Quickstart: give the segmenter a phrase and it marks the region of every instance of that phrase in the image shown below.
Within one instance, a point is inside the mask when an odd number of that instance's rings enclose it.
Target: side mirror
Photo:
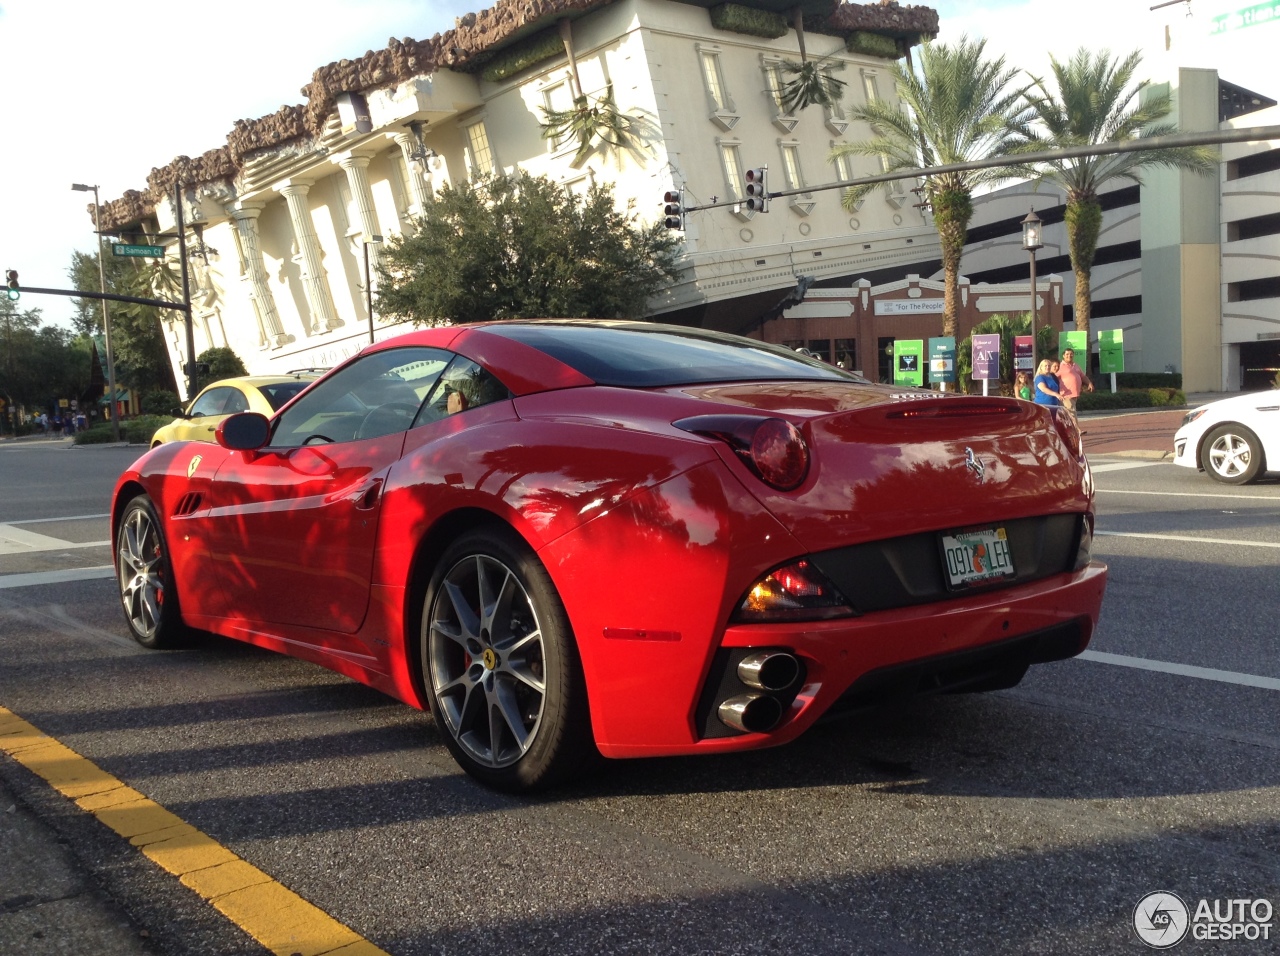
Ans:
[[[269,420],[262,414],[255,412],[245,412],[231,415],[223,420],[218,426],[215,433],[215,441],[223,447],[233,450],[252,451],[263,447],[269,438],[270,430]]]
[[[177,418],[186,419],[189,417],[184,406],[176,406],[171,409],[170,414]]]

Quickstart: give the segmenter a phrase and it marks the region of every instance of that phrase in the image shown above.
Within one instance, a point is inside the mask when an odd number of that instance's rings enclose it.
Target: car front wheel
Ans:
[[[148,496],[140,495],[129,502],[120,520],[116,543],[116,568],[121,601],[130,630],[138,643],[150,648],[165,648],[179,644],[184,632],[166,543],[155,508]]]
[[[564,608],[544,567],[524,542],[508,531],[494,529],[467,533],[449,547],[438,564],[425,597],[421,642],[423,672],[432,713],[453,756],[468,773],[493,788],[514,792],[546,788],[578,770],[594,754],[582,668]]]
[[[1261,471],[1264,465],[1261,445],[1256,435],[1248,428],[1234,423],[1215,427],[1206,437],[1201,450],[1201,465],[1212,478],[1228,484],[1243,484],[1253,481]]]

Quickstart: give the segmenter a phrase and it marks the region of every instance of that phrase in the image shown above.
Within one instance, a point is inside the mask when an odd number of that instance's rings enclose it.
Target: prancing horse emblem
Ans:
[[[202,460],[202,455],[196,455],[188,462],[187,473],[187,477],[190,479],[197,469]]]
[[[984,478],[985,465],[981,459],[977,458],[971,447],[965,447],[965,467],[972,472],[980,484]]]

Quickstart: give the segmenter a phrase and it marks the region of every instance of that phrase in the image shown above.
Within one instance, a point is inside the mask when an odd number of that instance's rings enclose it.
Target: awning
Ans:
[[[127,389],[118,389],[115,393],[115,402],[128,402],[130,398],[130,391]],[[98,406],[104,406],[112,404],[111,398],[105,394],[98,401]]]

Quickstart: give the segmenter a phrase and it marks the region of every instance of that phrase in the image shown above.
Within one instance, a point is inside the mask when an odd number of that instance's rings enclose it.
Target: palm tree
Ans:
[[[922,45],[919,72],[898,61],[891,68],[903,107],[873,100],[849,111],[852,119],[869,122],[873,135],[869,141],[837,145],[830,158],[847,155],[879,156],[885,172],[947,165],[1004,156],[1025,142],[1029,132],[1025,124],[1031,115],[1025,101],[1026,88],[1010,88],[1018,70],[1005,67],[1004,57],[992,60],[984,57],[985,41],[963,37],[953,46],[930,41]],[[943,335],[955,336],[959,304],[959,268],[972,211],[972,195],[976,189],[1011,177],[1009,170],[998,168],[928,175],[924,184],[924,200],[932,207],[934,223],[940,238],[945,284]],[[842,202],[850,209],[876,186],[870,185],[848,189]]]
[[[1093,55],[1083,47],[1065,64],[1051,57],[1057,95],[1038,77],[1026,98],[1044,132],[1034,130],[1026,149],[1042,149],[1111,143],[1177,133],[1177,124],[1166,121],[1173,107],[1168,92],[1143,92],[1149,81],[1131,82],[1142,58],[1137,49],[1121,61],[1105,50]],[[1217,167],[1217,149],[1202,146],[1165,148],[1101,156],[1056,160],[1038,165],[1033,174],[1064,189],[1067,198],[1065,215],[1070,256],[1075,277],[1074,318],[1077,330],[1088,332],[1091,318],[1091,270],[1099,239],[1102,217],[1099,191],[1106,182],[1122,178],[1140,184],[1139,169],[1154,166],[1209,172]]]

